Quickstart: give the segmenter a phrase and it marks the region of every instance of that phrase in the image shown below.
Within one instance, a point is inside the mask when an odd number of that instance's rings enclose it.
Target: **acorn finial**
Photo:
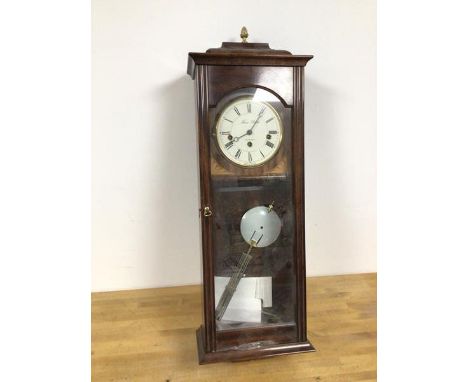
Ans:
[[[249,35],[246,27],[244,25],[241,30],[241,32],[240,37],[242,38],[242,42],[245,43],[247,42],[247,39]]]

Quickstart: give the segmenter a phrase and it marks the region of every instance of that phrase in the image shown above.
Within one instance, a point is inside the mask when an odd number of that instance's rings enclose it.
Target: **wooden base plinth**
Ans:
[[[312,344],[308,341],[306,342],[292,343],[262,347],[250,349],[246,349],[226,350],[210,352],[205,352],[205,347],[203,329],[202,326],[196,331],[199,365],[204,364],[228,361],[243,361],[256,359],[280,355],[308,352],[312,352],[316,351]]]

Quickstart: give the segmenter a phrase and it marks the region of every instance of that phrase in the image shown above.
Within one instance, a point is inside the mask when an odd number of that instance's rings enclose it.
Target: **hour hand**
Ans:
[[[250,129],[246,131],[246,133],[238,137],[234,137],[233,140],[236,142],[241,138],[247,135],[251,135],[252,133],[252,129]]]
[[[248,135],[249,131],[246,132],[246,133],[238,137],[234,137],[233,140],[235,142],[239,141],[238,140],[246,135]]]

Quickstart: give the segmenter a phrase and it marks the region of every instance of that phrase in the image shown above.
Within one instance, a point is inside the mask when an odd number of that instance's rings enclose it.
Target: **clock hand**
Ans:
[[[257,118],[251,128],[247,131],[247,135],[249,131],[250,131],[250,135],[251,134],[253,129],[263,114],[265,110],[265,106],[259,113]]]
[[[249,131],[246,132],[246,133],[238,137],[235,137],[234,136],[233,141],[237,142],[238,140],[246,135],[249,135]]]
[[[254,123],[250,129],[246,131],[246,133],[238,137],[235,137],[232,139],[236,142],[241,138],[245,136],[246,135],[251,135],[253,130],[253,129],[258,122],[261,117],[263,114],[265,110],[265,108],[263,108],[259,113],[257,118]]]

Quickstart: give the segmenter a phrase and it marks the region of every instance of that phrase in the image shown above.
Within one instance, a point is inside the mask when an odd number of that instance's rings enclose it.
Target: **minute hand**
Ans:
[[[252,131],[255,126],[256,125],[263,114],[265,110],[266,109],[262,109],[259,113],[256,120],[255,121],[251,128],[248,130],[243,135],[234,138],[234,141],[238,141],[241,138],[247,135],[251,135],[252,133]]]
[[[258,122],[261,117],[263,114],[265,110],[265,108],[263,108],[259,113],[257,118],[252,126],[248,131],[252,132],[253,129]]]
[[[255,126],[260,119],[263,114],[265,111],[265,109],[262,109],[258,114],[257,118],[251,128],[244,133],[246,134],[243,134],[239,137],[234,138],[235,141],[237,141],[243,137],[244,137],[247,135],[252,135],[252,131]]]

